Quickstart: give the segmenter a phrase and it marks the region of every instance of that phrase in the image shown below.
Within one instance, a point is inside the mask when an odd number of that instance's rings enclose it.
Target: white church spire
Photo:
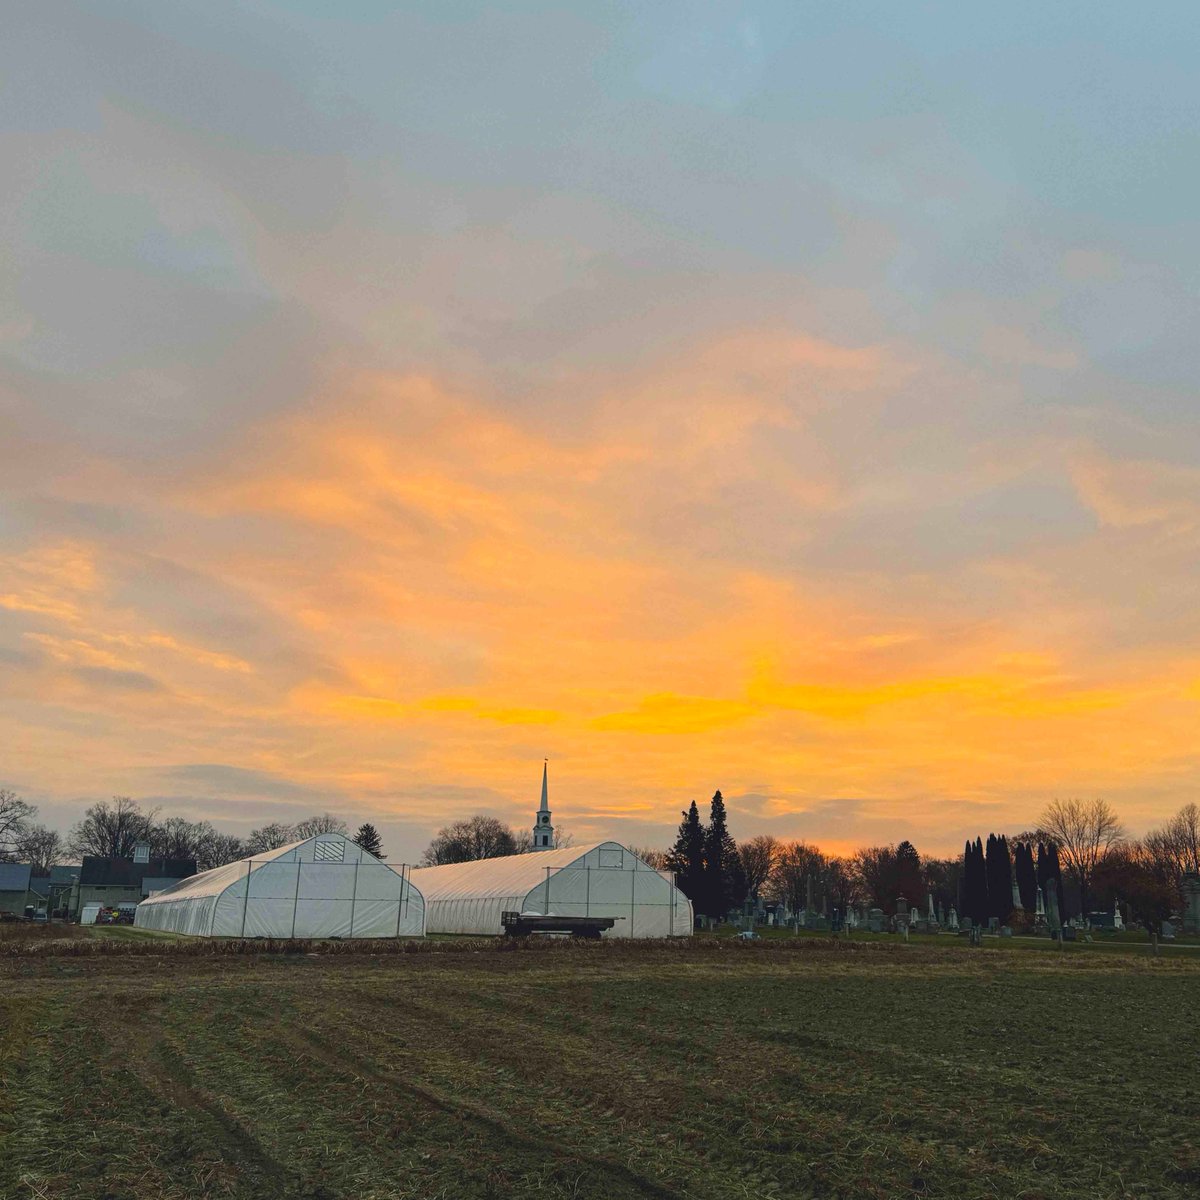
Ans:
[[[551,820],[551,815],[548,804],[548,759],[544,763],[540,805],[533,831],[533,850],[553,849],[554,832]]]

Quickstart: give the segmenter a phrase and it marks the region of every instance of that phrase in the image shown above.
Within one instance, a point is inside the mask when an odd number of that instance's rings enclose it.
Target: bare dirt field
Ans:
[[[276,948],[174,941],[123,931],[104,937],[44,930],[0,943],[0,1197],[136,1200],[217,1197],[383,1200],[443,1197],[1179,1197],[1200,1195],[1200,957],[1028,952],[808,939],[741,944],[708,938],[669,944],[550,944],[514,951],[486,941]]]

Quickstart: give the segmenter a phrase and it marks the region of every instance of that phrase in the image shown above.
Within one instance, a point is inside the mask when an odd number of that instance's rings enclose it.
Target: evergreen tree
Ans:
[[[986,873],[988,898],[987,915],[1004,922],[1012,911],[1012,867],[1006,838],[989,834],[986,852]]]
[[[1045,906],[1048,914],[1050,902],[1050,891],[1052,887],[1057,897],[1060,918],[1065,921],[1066,917],[1065,896],[1058,857],[1057,847],[1051,842],[1038,842],[1037,883],[1042,889]]]
[[[696,912],[701,913],[701,894],[704,883],[705,831],[700,819],[697,804],[693,800],[689,809],[683,812],[675,844],[668,856],[668,868],[675,873],[677,886],[692,902]]]
[[[1036,906],[1037,877],[1032,848],[1029,842],[1016,844],[1014,858],[1014,872],[1023,909],[1030,914],[1034,913]]]
[[[363,823],[357,831],[352,840],[361,848],[381,860],[387,857],[382,851],[382,843],[379,833],[371,823]]]
[[[703,913],[720,921],[734,906],[744,901],[745,887],[736,843],[727,830],[725,806],[722,794],[718,789],[711,800],[710,821],[704,837],[704,866],[701,904]]]
[[[970,917],[973,923],[986,924],[989,911],[988,888],[984,850],[982,840],[977,838],[973,843],[968,841],[964,861],[963,907],[965,915]]]

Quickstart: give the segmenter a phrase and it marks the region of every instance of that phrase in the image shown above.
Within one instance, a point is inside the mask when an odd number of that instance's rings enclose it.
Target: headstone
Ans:
[[[948,927],[951,932],[957,933],[959,929],[959,919],[956,908],[952,905],[949,914]]]
[[[937,920],[936,916],[934,900],[932,892],[929,892],[927,896],[927,918],[930,922]]]
[[[1077,941],[1077,931],[1075,927],[1068,925],[1062,929],[1062,937],[1064,941]]]
[[[882,910],[878,908],[870,908],[867,922],[870,932],[880,933],[884,931],[886,918]]]
[[[1168,920],[1161,921],[1161,936],[1163,940],[1173,940],[1176,936],[1174,923]]]
[[[961,920],[961,925],[960,927],[963,932],[970,933],[972,930],[973,923],[972,918],[968,916],[964,916]]]
[[[999,936],[1002,938],[1011,938],[1013,934],[1012,928],[1006,925],[999,928]]]
[[[1023,911],[1023,906],[1020,895],[1019,887],[1015,877],[1012,883],[1012,906],[1014,910]]]
[[[988,919],[988,932],[996,932],[999,927],[999,918],[991,915]]]
[[[1049,890],[1047,901],[1047,907],[1045,915],[1048,928],[1052,934],[1057,933],[1061,928],[1061,921],[1058,904],[1057,888],[1052,886]]]
[[[1183,875],[1182,886],[1184,901],[1182,913],[1182,931],[1186,934],[1200,934],[1200,873],[1194,872],[1189,872]]]

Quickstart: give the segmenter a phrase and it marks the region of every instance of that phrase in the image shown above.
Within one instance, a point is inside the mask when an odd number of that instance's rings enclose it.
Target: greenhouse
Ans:
[[[376,938],[425,935],[425,909],[421,893],[408,877],[408,868],[387,865],[341,834],[325,833],[192,876],[139,903],[135,915],[135,926],[201,936],[295,938]]]
[[[670,873],[657,871],[617,842],[607,841],[588,846],[543,851],[412,870],[412,882],[425,899],[427,932],[490,935],[503,933],[501,913],[512,912],[570,917],[599,916],[616,918],[606,937],[654,938],[691,935],[693,920],[690,902],[674,884]]]

